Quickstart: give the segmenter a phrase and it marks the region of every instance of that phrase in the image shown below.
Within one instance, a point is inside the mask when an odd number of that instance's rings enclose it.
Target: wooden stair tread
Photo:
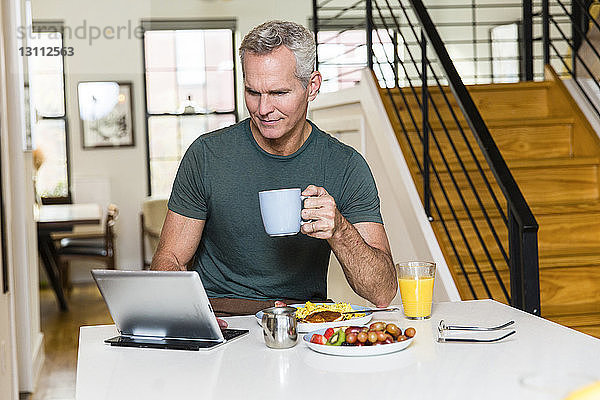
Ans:
[[[542,264],[548,268],[563,268],[589,266],[598,266],[600,269],[600,253],[594,253],[591,254],[587,253],[578,254],[574,253],[566,254],[562,253],[563,254],[546,254],[540,256],[540,264]]]
[[[505,160],[509,169],[537,169],[548,168],[567,167],[590,166],[596,166],[600,164],[600,157],[587,157],[580,156],[576,157],[541,158],[537,159],[511,159]],[[474,160],[464,160],[463,163],[467,171],[478,171],[477,165]],[[448,162],[451,171],[462,171],[462,168],[458,162]],[[489,170],[488,164],[482,164],[480,160],[480,164],[483,170]],[[448,170],[443,166],[444,169],[439,169],[437,173],[447,173]]]
[[[488,128],[528,127],[558,125],[573,125],[576,121],[572,116],[568,115],[561,116],[559,115],[554,115],[547,117],[516,118],[512,119],[504,119],[488,118],[483,120]],[[442,129],[442,126],[434,112],[430,117],[429,125],[434,129]],[[469,131],[465,134],[471,135],[467,121],[461,115],[457,114],[460,125],[463,129]],[[403,121],[407,130],[411,134],[416,134],[417,131],[411,121]],[[450,124],[445,121],[445,125],[447,129],[454,131],[459,130],[453,119]],[[391,121],[394,128],[401,128],[399,123],[394,117]],[[421,129],[421,121],[419,120],[417,126]],[[460,114],[460,109],[456,111]]]
[[[511,117],[521,117],[525,115],[541,117],[550,115],[551,106],[548,93],[552,86],[542,81],[526,83],[509,84],[501,85],[496,84],[468,87],[473,101],[484,118]],[[414,115],[420,115],[419,105],[421,98],[421,88],[403,88],[390,90],[389,95],[387,90],[380,91],[381,96],[390,98],[390,103],[394,102],[399,112],[409,118],[408,109]],[[434,117],[438,112],[443,115],[452,118],[449,108],[454,108],[458,107],[457,101],[446,86],[442,88],[444,93],[437,87],[429,87],[430,101],[437,106],[437,112],[433,106],[430,115]],[[459,112],[456,117],[460,118],[461,114]]]
[[[526,81],[522,82],[504,83],[481,84],[465,85],[470,93],[497,91],[513,91],[530,90],[547,89],[552,87],[553,83],[549,81]],[[431,93],[440,93],[440,88],[436,85],[427,87]],[[387,95],[388,89],[384,88],[378,88],[382,97]],[[449,86],[442,86],[443,90],[450,96],[452,96]],[[402,90],[408,93],[412,94],[412,90],[409,86],[402,89]],[[400,89],[396,88],[389,88],[392,93],[398,93]],[[421,87],[414,87],[415,92],[421,93]]]
[[[595,266],[563,269],[540,269],[540,295],[542,315],[547,316],[557,316],[579,314],[600,313],[600,293],[597,289],[596,283],[600,277],[599,265]],[[482,272],[493,299],[506,303],[507,301],[494,273],[490,271]],[[477,298],[487,298],[488,295],[478,273],[469,273],[468,276]],[[455,271],[454,275],[459,285],[459,291],[463,299],[470,299],[474,297],[467,285],[464,275]],[[501,269],[499,274],[508,292],[510,293],[509,275],[507,269]]]
[[[510,168],[538,168],[569,167],[587,165],[596,165],[600,164],[600,157],[584,157],[580,156],[578,157],[569,157],[533,159],[510,159],[506,161]]]
[[[588,202],[600,200],[599,169],[599,164],[575,165],[580,163],[594,162],[596,158],[589,158],[585,160],[565,161],[559,166],[544,168],[512,168],[511,172],[526,200],[531,204],[546,204],[569,203],[583,201]],[[437,178],[434,173],[431,178],[431,190],[438,204],[443,211],[448,209],[447,202],[439,185],[443,186],[455,209],[463,207],[459,194],[459,190],[469,207],[477,208],[478,204],[473,189],[466,175],[468,174],[484,205],[494,205],[493,200],[479,171],[474,169],[475,163],[464,168],[468,168],[466,174],[461,170],[452,170],[452,177],[448,171],[437,173]],[[495,196],[504,208],[505,204],[504,197],[491,171],[483,170]],[[416,173],[414,163],[408,162],[414,177],[416,187],[422,197],[423,187],[422,178]],[[548,161],[536,163],[532,160],[532,164],[543,165],[549,165]],[[452,179],[456,182],[456,188]]]
[[[521,159],[506,159],[507,166],[512,170],[517,169],[536,169],[547,168],[566,167],[589,166],[594,166],[600,164],[600,157],[560,157],[558,158]],[[477,164],[472,160],[464,160],[463,163],[467,171],[478,171]],[[458,162],[448,162],[448,165],[452,171],[462,171],[462,168]],[[490,168],[484,163],[481,167],[485,170]],[[447,173],[447,170],[443,170],[438,173]]]
[[[468,92],[485,91],[512,90],[518,90],[516,91],[525,90],[545,88],[546,89],[552,87],[552,82],[548,81],[524,81],[522,82],[500,83],[481,84],[471,85],[467,85]]]
[[[576,254],[589,254],[597,252],[600,247],[600,214],[581,214],[557,214],[538,216],[536,219],[540,227],[538,233],[538,250],[541,257],[559,255],[565,252]],[[502,254],[496,243],[492,232],[489,228],[488,221],[469,221],[463,220],[458,222],[462,231],[467,238],[467,242],[464,241],[455,221],[445,223],[445,227],[449,230],[455,246],[457,254],[464,260],[470,260],[471,252],[477,260],[488,260],[488,252],[492,260],[503,259]],[[501,219],[490,220],[505,252],[508,251],[508,229]],[[438,235],[438,240],[441,246],[450,246],[450,242],[446,235],[441,221],[434,221],[431,226]],[[487,245],[487,252],[482,248],[477,233],[477,229],[482,239]]]
[[[577,331],[581,333],[583,333],[596,338],[600,338],[600,325],[578,326],[571,326],[563,324],[560,325],[562,325]]]
[[[539,101],[529,103],[527,108],[507,106],[505,101],[503,107],[499,107],[494,109],[490,99],[479,99],[477,106],[480,108],[480,113],[484,121],[503,119],[503,115],[507,114],[521,119],[525,117],[529,117],[533,119],[539,119],[548,118],[552,116],[566,116],[563,114],[552,113],[547,109],[546,104],[539,104]],[[388,110],[388,114],[393,115],[392,122],[397,120],[396,108],[403,122],[408,126],[413,126],[413,117],[417,126],[421,125],[422,119],[421,112],[415,99],[407,97],[403,98],[399,97],[388,98],[384,101],[384,105]],[[450,107],[444,102],[434,99],[430,105],[429,112],[429,117],[430,123],[439,119],[438,114],[448,119],[444,122],[448,125],[455,125],[457,119],[460,124],[465,124],[466,119],[460,110],[457,104],[450,103]]]
[[[600,313],[582,314],[569,314],[557,316],[551,315],[544,315],[544,310],[542,307],[542,317],[556,323],[570,328],[597,338],[600,338]]]
[[[573,122],[563,124],[539,125],[515,124],[508,124],[504,126],[496,126],[488,125],[490,132],[505,160],[523,159],[524,153],[529,159],[564,158],[586,155],[582,153],[574,153],[573,134],[575,128]],[[471,148],[480,163],[486,163],[479,145],[470,130],[466,128],[461,132],[455,127],[444,131],[439,127],[432,127],[430,139],[430,155],[435,165],[441,165],[443,156],[449,163],[457,163],[459,154],[462,159],[469,159],[473,160],[469,148]],[[414,129],[406,134],[400,132],[398,140],[405,147],[412,146],[422,159],[422,146],[419,134]],[[395,130],[399,132],[400,128],[396,123]]]
[[[600,311],[593,312],[587,312],[586,309],[593,309],[593,305],[589,305],[575,310],[571,310],[566,313],[559,313],[553,315],[551,306],[547,313],[542,309],[542,316],[564,325],[571,326],[578,326],[595,325],[600,324]]]
[[[573,203],[538,203],[528,204],[534,216],[540,216],[556,214],[568,214],[591,213],[596,214],[600,213],[600,201],[597,200],[593,201],[585,201]],[[493,204],[484,204],[488,218],[499,218],[500,214]],[[484,214],[480,207],[475,209],[470,209],[471,216],[476,219],[484,219]],[[458,219],[464,219],[468,218],[467,212],[462,208],[454,210]],[[448,218],[452,218],[449,209],[443,205],[439,205],[441,212]],[[503,210],[506,215],[505,207]]]
[[[600,213],[600,201],[591,201],[587,202],[566,203],[544,204],[530,204],[530,207],[535,215],[561,214],[582,213]]]
[[[600,269],[600,254],[595,253],[577,252],[566,254],[563,252],[557,253],[548,252],[539,255],[539,269],[570,269],[584,267],[592,267]],[[508,269],[503,258],[497,257],[492,257],[498,271],[503,271]],[[479,259],[479,266],[482,272],[493,272],[487,259]],[[464,259],[463,264],[467,273],[477,273],[470,259]],[[448,261],[450,267],[460,271],[457,261],[453,258]]]
[[[484,121],[488,127],[503,127],[526,126],[537,126],[558,125],[573,124],[576,120],[571,116],[567,115],[561,116],[554,115],[550,117],[541,117],[506,119],[489,119]]]
[[[600,304],[591,302],[572,306],[548,305],[542,308],[542,315],[545,317],[551,316],[562,320],[568,325],[583,325],[600,324]]]
[[[542,159],[533,159],[523,162],[519,161],[515,163],[509,160],[507,164],[511,170],[513,176],[526,199],[530,203],[544,204],[551,203],[565,203],[578,201],[594,201],[600,199],[599,172],[599,157],[576,157],[574,158]],[[484,204],[491,204],[491,196],[486,188],[484,179],[474,162],[465,163],[465,171],[455,163],[448,162],[452,177],[444,165],[444,170],[436,169],[437,175],[432,170],[431,183],[431,189],[439,204],[445,205],[445,200],[441,192],[440,181],[454,204],[462,206],[460,202],[458,192],[453,183],[453,178],[470,206],[477,205],[469,179],[473,182],[474,186],[485,201]],[[481,167],[497,198],[503,202],[504,197],[491,171],[483,164]],[[415,169],[413,160],[407,163],[412,169],[417,189],[422,192],[423,181]]]

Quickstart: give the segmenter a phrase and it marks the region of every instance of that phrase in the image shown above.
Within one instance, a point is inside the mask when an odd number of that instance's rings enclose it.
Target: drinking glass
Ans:
[[[396,269],[402,301],[405,318],[417,320],[430,318],[431,314],[433,291],[435,272],[435,263],[429,262],[413,261],[396,263]]]

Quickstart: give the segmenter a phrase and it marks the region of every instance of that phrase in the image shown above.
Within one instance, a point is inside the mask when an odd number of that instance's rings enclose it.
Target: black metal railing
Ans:
[[[448,244],[452,261],[459,269],[472,298],[503,298],[513,306],[538,315],[540,310],[537,237],[538,225],[463,82],[429,14],[421,0],[382,0],[364,0],[342,10],[332,7],[334,0],[315,1],[314,29],[318,44],[320,64],[337,55],[327,54],[319,43],[321,28],[331,29],[343,16],[358,21],[363,13],[365,40],[350,51],[365,51],[367,65],[373,70],[392,113],[391,118],[397,126],[397,133],[408,163],[416,167],[424,207],[431,220],[435,220],[444,236],[440,240]],[[335,35],[344,35],[349,30],[340,29]],[[336,9],[335,17],[327,13]]]
[[[424,3],[434,22],[464,83],[469,84],[478,84],[502,82],[515,82],[525,80],[544,80],[544,59],[541,41],[543,28],[542,12],[543,0],[516,2],[495,2],[476,0],[441,4],[431,0]],[[333,0],[327,3],[321,1],[318,6],[321,14],[328,15],[320,26],[321,32],[333,30],[346,32],[365,29],[366,1],[357,1],[350,5]],[[562,9],[570,9],[572,0],[551,0],[546,3],[556,25],[566,33],[569,38],[572,30],[569,16]],[[558,29],[552,29],[552,39],[559,51],[549,54],[549,61],[561,75],[563,71],[562,59],[568,48]],[[335,59],[326,60],[328,65],[344,65],[343,55],[337,54]],[[414,39],[402,44],[418,52],[419,43]],[[508,27],[512,29],[497,39],[495,32]],[[401,13],[401,7],[394,2],[389,5],[394,12]],[[366,47],[363,34],[363,41],[354,43],[357,48]],[[398,24],[402,28],[408,28],[407,23],[401,19]],[[367,63],[366,54],[362,65]],[[582,0],[588,3],[592,0]],[[435,64],[437,60],[430,60]]]
[[[597,7],[596,13],[600,13],[600,2],[589,0],[573,0],[569,2],[562,0],[555,0],[559,9],[551,8],[548,0],[543,0],[539,12],[530,11],[532,18],[537,17],[541,20],[542,28],[541,37],[536,38],[542,42],[542,49],[544,64],[554,64],[555,71],[561,71],[579,88],[580,92],[596,115],[600,118],[600,55],[600,25],[598,15],[592,15],[591,6]],[[567,18],[568,24],[560,23],[563,17]],[[524,4],[524,9],[528,7],[531,11],[530,4]]]

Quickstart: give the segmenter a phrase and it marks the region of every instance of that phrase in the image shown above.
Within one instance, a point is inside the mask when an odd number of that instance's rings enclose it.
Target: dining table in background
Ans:
[[[375,399],[458,399],[498,399],[559,400],[572,390],[600,379],[600,340],[492,300],[434,303],[432,318],[414,322],[404,318],[402,312],[375,314],[373,320],[395,321],[401,328],[414,327],[417,333],[409,348],[394,353],[365,357],[344,357],[313,352],[301,339],[295,347],[281,350],[266,348],[263,334],[255,316],[225,317],[231,328],[250,329],[248,335],[208,351],[188,351],[111,347],[103,341],[118,334],[114,325],[80,327],[76,390],[76,400],[121,399],[271,399],[280,398],[290,400],[324,399],[328,400]],[[441,343],[437,341],[440,320],[449,325],[497,326],[510,321],[516,321],[504,330],[489,332],[447,332],[447,337],[494,338],[514,330],[516,334],[496,343]]]
[[[71,231],[75,225],[89,224],[91,225],[100,224],[102,217],[102,212],[101,208],[98,204],[90,203],[82,203],[78,204],[40,205],[34,205],[34,219],[37,223],[38,245],[39,252],[45,271],[56,296],[61,310],[68,311],[68,306],[63,289],[56,254],[56,249],[51,236],[51,232],[62,231]]]

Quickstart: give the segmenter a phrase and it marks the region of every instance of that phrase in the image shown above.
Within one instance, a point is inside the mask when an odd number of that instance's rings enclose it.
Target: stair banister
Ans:
[[[439,60],[440,64],[446,75],[450,89],[454,95],[466,119],[468,125],[475,134],[475,138],[498,183],[508,202],[509,220],[509,244],[511,263],[511,305],[540,316],[539,283],[537,236],[538,224],[499,151],[488,129],[457,71],[434,24],[421,0],[409,0],[425,35]],[[531,240],[533,234],[536,240]]]

